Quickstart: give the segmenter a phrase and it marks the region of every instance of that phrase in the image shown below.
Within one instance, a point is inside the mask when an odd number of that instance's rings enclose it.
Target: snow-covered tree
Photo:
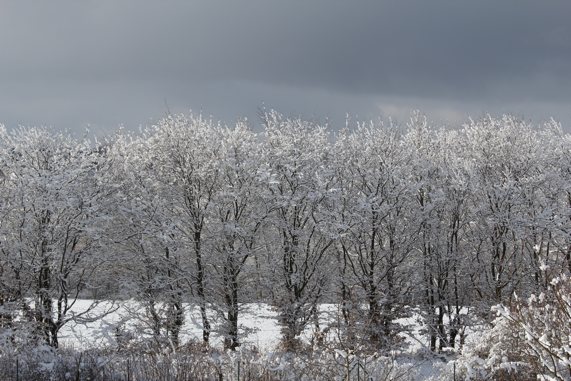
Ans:
[[[156,151],[147,136],[131,136],[127,134],[117,135],[111,145],[111,153],[114,163],[114,175],[121,186],[117,195],[118,205],[113,215],[113,231],[110,238],[120,260],[118,266],[124,297],[133,297],[144,306],[143,313],[136,317],[151,335],[156,345],[164,345],[166,341],[176,349],[180,343],[180,333],[184,320],[184,310],[183,305],[184,295],[190,288],[189,280],[183,247],[177,238],[177,232],[175,228],[172,201],[164,186],[163,168],[156,164]]]
[[[404,141],[408,148],[413,150],[412,171],[413,184],[416,190],[414,220],[418,227],[419,237],[415,246],[418,257],[418,269],[423,269],[416,274],[422,286],[416,288],[417,297],[416,302],[423,311],[430,338],[430,349],[435,350],[455,346],[457,337],[462,334],[465,324],[465,314],[462,309],[470,306],[470,295],[468,291],[468,280],[471,275],[464,256],[466,240],[465,239],[470,220],[468,205],[470,198],[470,170],[455,150],[458,135],[455,131],[435,130],[431,128],[426,117],[416,111],[412,116]]]
[[[364,323],[365,338],[377,347],[390,345],[395,337],[394,320],[401,315],[405,300],[404,295],[410,286],[407,275],[409,262],[417,232],[417,226],[410,218],[410,206],[412,195],[408,179],[408,156],[401,142],[400,135],[396,128],[378,123],[358,124],[354,131],[342,133],[337,141],[335,158],[339,171],[339,180],[342,196],[337,209],[336,222],[340,235],[337,246],[342,253],[343,274],[350,273],[354,283],[343,282],[342,294],[347,293],[347,289],[357,287],[368,308]],[[352,302],[352,308],[358,308],[362,301]]]
[[[540,153],[546,148],[541,146],[540,136],[526,123],[514,117],[506,116],[499,119],[488,117],[469,123],[462,132],[464,139],[461,155],[473,167],[472,195],[473,221],[471,243],[473,248],[471,256],[476,262],[480,275],[474,282],[474,289],[485,301],[505,302],[514,291],[521,290],[532,275],[537,272],[539,259],[537,250],[544,247],[549,236],[545,223],[549,220],[549,216],[544,214],[546,205],[542,200],[542,195],[545,185],[542,178],[543,166]]]
[[[268,219],[269,228],[266,232],[267,246],[272,255],[268,255],[269,267],[268,274],[278,281],[274,286],[274,300],[278,307],[280,320],[283,330],[283,343],[285,348],[292,349],[296,346],[296,340],[312,317],[317,313],[317,303],[323,295],[329,277],[324,267],[334,238],[329,230],[333,205],[331,187],[334,176],[329,168],[330,148],[327,132],[325,128],[303,120],[286,118],[275,112],[268,112],[263,115],[266,143],[263,160],[267,168],[265,200],[266,208],[272,212]]]
[[[9,133],[3,132],[0,137],[0,165],[3,172],[0,233],[0,255],[3,289],[7,289],[27,320],[33,322],[38,334],[51,346],[58,347],[58,334],[61,328],[70,321],[80,321],[94,318],[90,314],[98,302],[94,302],[83,311],[79,312],[73,308],[83,291],[98,287],[92,282],[96,274],[108,268],[108,257],[102,244],[108,222],[109,200],[114,188],[107,176],[108,160],[102,147],[85,140],[77,141],[68,135],[50,132],[47,128],[20,128]]]
[[[192,291],[200,308],[204,342],[208,343],[211,331],[211,324],[207,314],[208,302],[207,288],[211,277],[207,272],[208,244],[208,218],[212,202],[220,187],[220,170],[219,161],[221,156],[220,126],[200,116],[190,115],[169,115],[147,131],[148,144],[151,150],[147,152],[158,176],[158,190],[160,197],[168,198],[173,227],[180,250],[185,252],[192,266],[189,276]]]
[[[223,129],[220,133],[220,156],[217,163],[220,180],[220,186],[213,195],[210,222],[210,233],[217,238],[212,241],[211,262],[215,271],[212,275],[215,307],[222,313],[224,325],[222,332],[225,347],[234,350],[240,345],[238,331],[240,304],[249,297],[243,294],[247,288],[244,282],[253,280],[254,256],[260,252],[259,236],[268,213],[260,191],[259,180],[261,164],[261,147],[257,137],[244,122],[239,122],[235,127]]]

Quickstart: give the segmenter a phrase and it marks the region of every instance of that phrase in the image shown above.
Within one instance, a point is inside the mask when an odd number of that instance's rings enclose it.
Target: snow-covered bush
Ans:
[[[456,374],[456,379],[479,380],[571,380],[571,279],[567,274],[561,274],[550,281],[546,290],[538,295],[533,294],[526,299],[515,296],[509,306],[499,305],[493,308],[497,315],[490,328],[469,336],[462,354],[454,361],[445,366],[439,380],[452,380]]]
[[[522,349],[526,354],[534,359],[541,380],[571,380],[571,278],[566,274],[562,274],[552,279],[546,290],[538,295],[533,294],[525,300],[517,297],[509,307],[499,307],[498,311],[514,328],[522,338],[523,344]]]
[[[519,334],[511,321],[502,316],[498,316],[489,326],[480,329],[468,336],[462,354],[452,361],[447,362],[437,380],[468,380],[472,381],[489,380],[516,380],[520,381],[536,379],[531,363],[532,359],[524,349],[524,340]]]

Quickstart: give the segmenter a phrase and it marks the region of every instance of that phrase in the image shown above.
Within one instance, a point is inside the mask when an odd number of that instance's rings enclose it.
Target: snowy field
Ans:
[[[112,308],[113,312],[93,322],[80,324],[71,322],[60,331],[60,342],[62,346],[83,349],[115,345],[117,328],[121,327],[122,332],[128,331],[139,336],[148,334],[149,330],[142,319],[136,317],[144,312],[141,305],[133,301],[123,301],[113,305],[107,302],[101,304],[92,312],[94,316]],[[427,348],[427,338],[422,332],[422,323],[419,315],[414,314],[410,317],[396,321],[400,324],[409,328],[402,335],[406,343],[403,351],[395,352],[394,356],[404,369],[410,368],[410,375],[414,374],[416,380],[426,380],[438,373],[440,368],[445,366],[444,358],[431,355]],[[270,305],[258,303],[243,305],[243,309],[240,319],[240,339],[243,347],[254,347],[264,352],[268,353],[276,351],[280,340],[280,328],[277,321],[277,313]],[[202,336],[202,329],[199,309],[186,304],[185,323],[181,333],[182,343],[192,340],[200,341]],[[320,308],[320,326],[322,330],[333,322],[338,312],[338,306],[333,304],[322,304]],[[218,330],[221,323],[220,315],[210,314],[213,323],[213,331],[211,337],[211,344],[222,349],[222,338]],[[93,301],[79,299],[74,309],[78,312],[85,310]],[[313,332],[313,325],[310,324],[302,336],[305,341],[309,342]],[[330,329],[328,338],[334,340],[335,331]],[[345,356],[344,352],[339,350],[339,356]]]
[[[60,332],[60,345],[84,349],[116,344],[117,329],[139,335],[144,335],[149,332],[150,327],[145,324],[143,308],[139,303],[132,301],[123,301],[112,304],[107,302],[99,304],[89,316],[95,316],[104,314],[109,310],[113,311],[94,322],[77,323],[71,322],[64,326]],[[245,306],[240,318],[241,340],[243,345],[254,346],[262,350],[272,350],[278,344],[280,336],[280,329],[277,323],[275,311],[265,304],[251,304]],[[191,339],[201,340],[202,334],[202,327],[199,308],[185,304],[185,323],[181,332],[181,338],[183,343]],[[220,326],[221,317],[214,313],[209,316],[213,323],[212,345],[222,347],[222,339],[216,328]],[[86,310],[91,304],[93,300],[78,300],[73,311],[80,312]]]
[[[144,336],[151,328],[145,324],[143,308],[140,304],[134,301],[122,301],[117,303],[104,302],[100,304],[89,314],[94,317],[106,315],[93,322],[69,323],[61,329],[59,337],[61,345],[81,349],[85,349],[116,344],[116,335],[118,330]],[[240,339],[243,346],[255,347],[264,351],[273,351],[280,342],[280,328],[278,324],[276,310],[267,304],[259,303],[250,303],[242,306],[242,311],[240,317]],[[396,322],[408,328],[406,333],[402,334],[407,344],[407,352],[415,353],[425,348],[427,340],[421,332],[421,317],[413,313],[411,317],[397,320]],[[200,342],[202,335],[202,325],[198,307],[185,304],[185,323],[181,332],[182,343],[192,339]],[[321,304],[320,309],[320,326],[322,330],[333,323],[338,315],[338,306],[334,304]],[[213,324],[211,344],[218,347],[222,347],[222,338],[219,332],[219,328],[221,324],[221,316],[211,312],[209,316]],[[77,313],[87,310],[93,300],[78,300],[73,310]],[[313,324],[309,324],[301,338],[309,342],[313,333]],[[328,339],[334,339],[335,332],[330,330]],[[109,310],[113,311],[106,314]]]

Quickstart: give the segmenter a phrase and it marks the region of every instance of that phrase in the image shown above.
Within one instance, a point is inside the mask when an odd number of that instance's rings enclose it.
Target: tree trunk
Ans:
[[[170,291],[167,314],[167,334],[170,342],[175,349],[179,347],[180,343],[180,332],[184,323],[184,311],[182,303],[182,293],[177,282],[173,278],[170,266],[170,251],[168,247],[165,247],[165,256],[167,260],[167,276],[169,280],[169,287]]]
[[[225,349],[235,350],[239,346],[238,333],[238,317],[239,313],[238,308],[238,286],[237,277],[232,269],[225,269],[225,272],[228,272],[228,283],[225,294],[225,299],[227,310],[227,317],[228,329],[226,333],[227,336],[224,341],[224,345]]]
[[[211,328],[209,320],[207,316],[207,312],[205,295],[204,286],[204,268],[202,263],[201,248],[201,226],[195,228],[194,239],[195,255],[197,270],[197,294],[199,298],[201,316],[203,325],[203,341],[205,344],[209,344],[209,339]]]

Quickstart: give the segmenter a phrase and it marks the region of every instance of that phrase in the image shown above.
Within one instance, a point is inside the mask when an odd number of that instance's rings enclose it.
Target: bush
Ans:
[[[524,343],[522,348],[529,357],[533,358],[533,364],[540,378],[546,380],[571,380],[571,280],[568,275],[564,274],[552,279],[546,290],[538,295],[533,294],[526,300],[515,297],[513,303],[508,307],[499,307],[498,312],[509,321],[516,332],[521,336]]]

